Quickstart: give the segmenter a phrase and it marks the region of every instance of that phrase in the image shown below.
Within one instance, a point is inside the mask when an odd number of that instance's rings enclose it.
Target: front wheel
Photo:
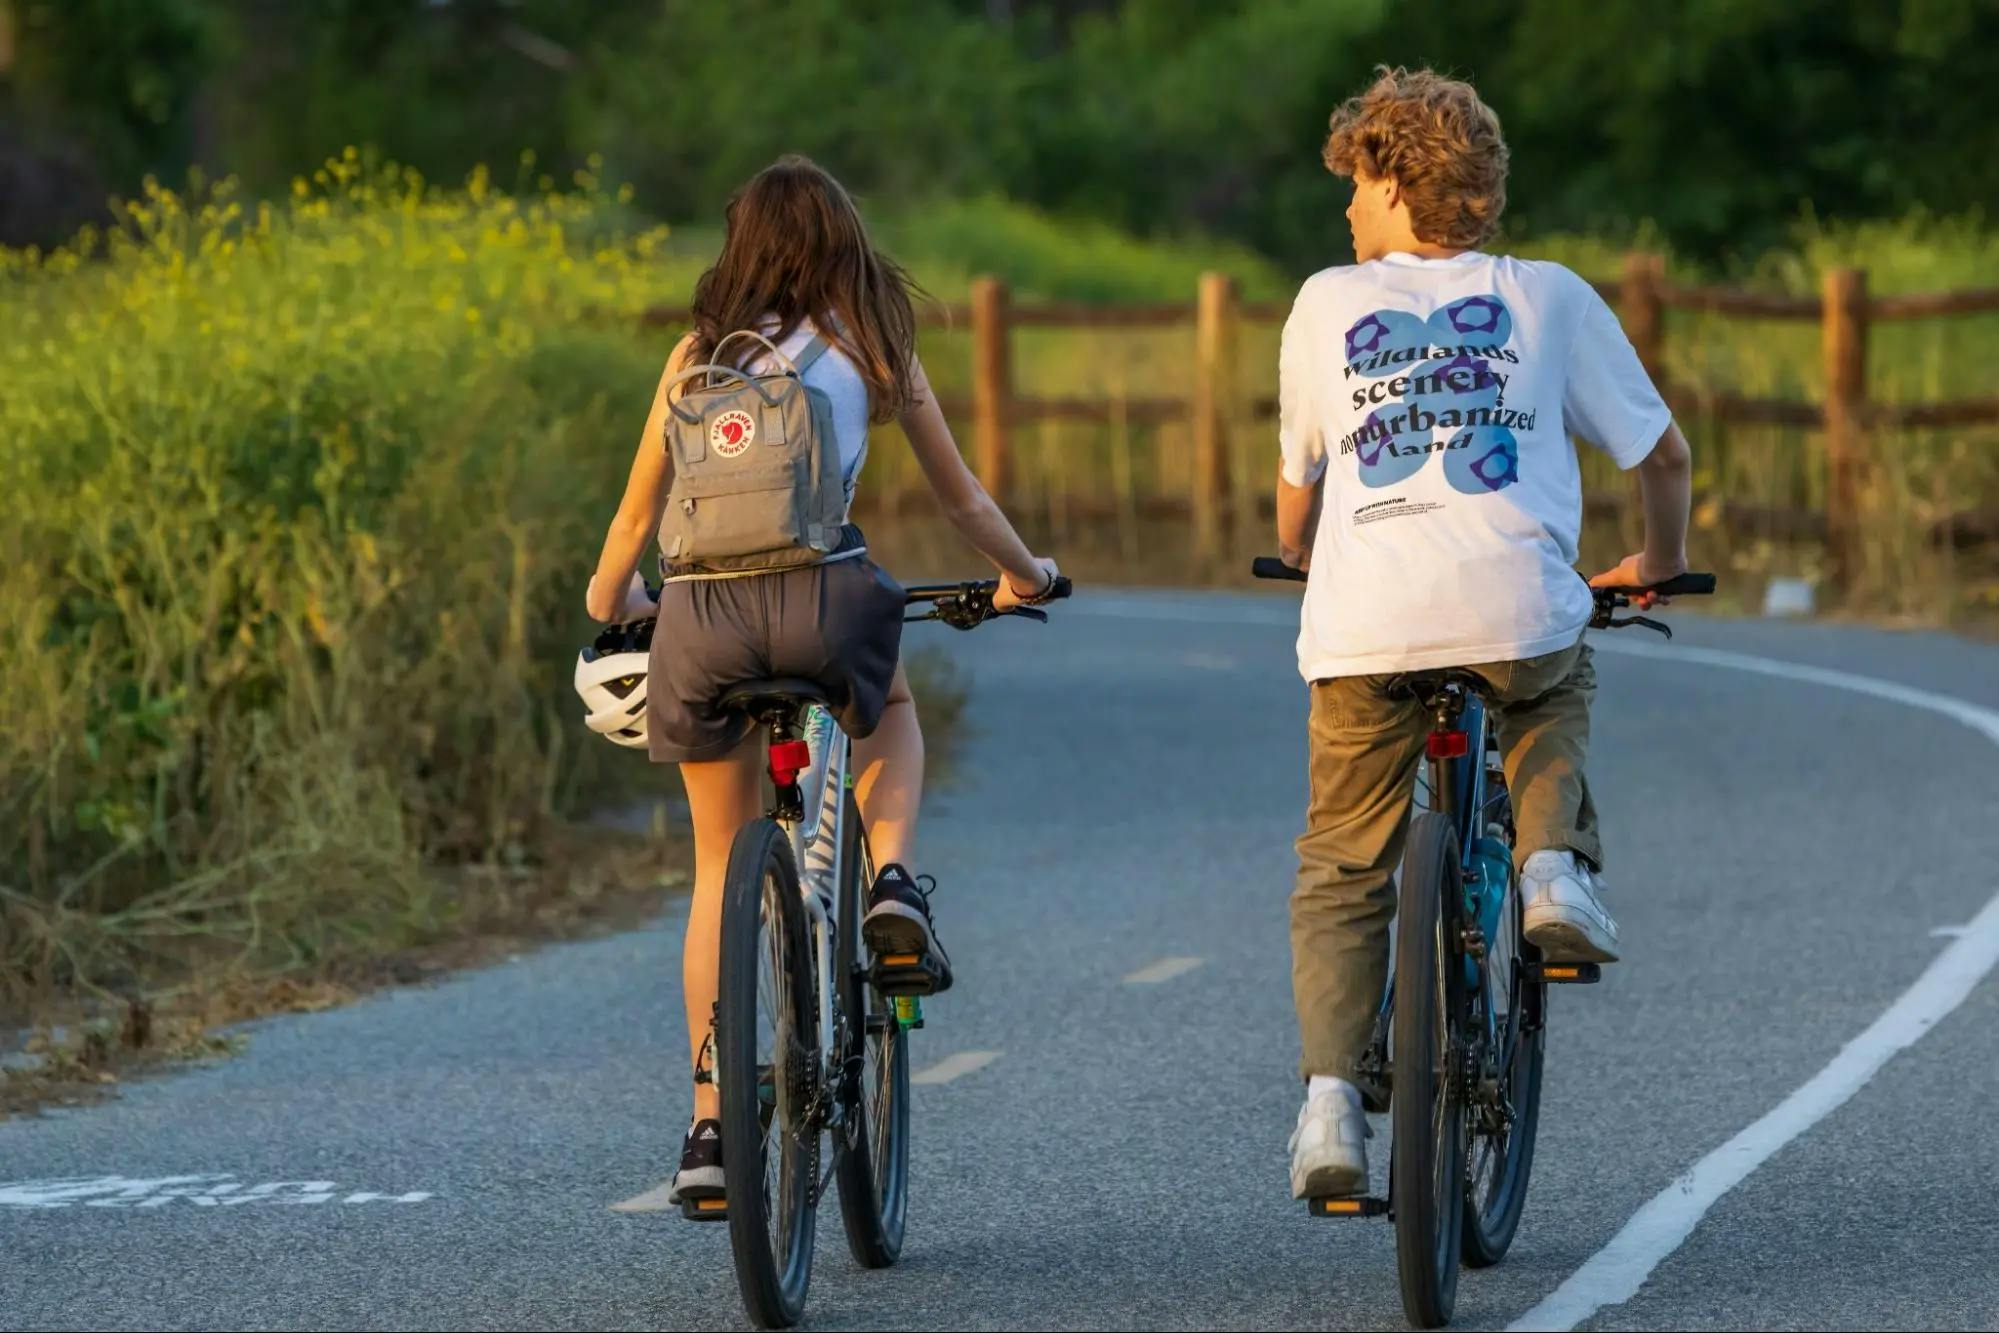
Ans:
[[[1462,1064],[1465,993],[1461,947],[1462,870],[1455,830],[1443,815],[1426,811],[1413,820],[1398,902],[1392,1039],[1391,1192],[1401,1290],[1407,1318],[1419,1328],[1436,1328],[1448,1323],[1454,1308],[1464,1212]]]
[[[860,925],[874,869],[856,803],[850,791],[845,798],[841,881],[838,902],[840,1004],[848,1026],[844,1065],[852,1077],[837,1172],[842,1214],[851,1252],[862,1268],[881,1268],[896,1262],[903,1244],[907,1202],[910,1110],[908,1036],[898,1023],[893,1001],[867,982],[867,954],[860,944]]]
[[[728,1222],[740,1292],[751,1319],[762,1328],[786,1328],[803,1314],[813,1255],[819,1134],[813,1116],[817,1055],[814,971],[794,855],[782,827],[766,817],[743,827],[733,843],[723,894],[715,1042]]]

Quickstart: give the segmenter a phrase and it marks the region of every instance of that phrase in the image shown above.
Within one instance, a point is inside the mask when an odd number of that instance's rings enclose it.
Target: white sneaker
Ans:
[[[1290,1179],[1294,1198],[1343,1197],[1364,1194],[1370,1183],[1364,1142],[1370,1133],[1358,1089],[1341,1081],[1332,1089],[1309,1097],[1301,1109],[1289,1145],[1292,1156]]]
[[[1618,960],[1618,926],[1597,898],[1598,884],[1593,871],[1568,849],[1544,849],[1529,856],[1522,869],[1520,887],[1523,903],[1523,928],[1526,939],[1540,948],[1549,962],[1610,962]]]

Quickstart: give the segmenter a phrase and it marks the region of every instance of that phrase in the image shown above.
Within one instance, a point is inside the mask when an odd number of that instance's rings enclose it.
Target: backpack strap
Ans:
[[[794,361],[787,358],[794,372],[800,377],[828,351],[830,344],[825,338],[815,332]]]

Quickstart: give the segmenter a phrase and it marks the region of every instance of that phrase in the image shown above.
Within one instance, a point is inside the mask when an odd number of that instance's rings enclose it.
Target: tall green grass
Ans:
[[[579,636],[582,578],[615,494],[663,349],[584,323],[586,313],[635,309],[675,293],[682,276],[652,261],[660,236],[599,234],[616,201],[595,192],[516,198],[475,179],[450,192],[348,155],[278,206],[244,206],[224,187],[195,200],[155,188],[125,208],[123,228],[53,255],[7,254],[0,270],[0,560],[0,979],[0,998],[66,985],[120,986],[190,949],[283,964],[318,957],[348,937],[417,938],[445,924],[431,868],[442,862],[524,863],[550,820],[592,777],[559,693]]]

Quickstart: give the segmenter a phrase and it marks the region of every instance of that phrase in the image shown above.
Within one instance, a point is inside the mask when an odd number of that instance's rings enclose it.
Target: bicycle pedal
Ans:
[[[900,952],[877,955],[869,974],[870,983],[881,993],[892,996],[902,995],[919,996],[935,993],[942,980],[942,969],[927,953]]]
[[[1524,969],[1526,980],[1531,983],[1562,984],[1593,984],[1601,980],[1601,969],[1598,963],[1591,962],[1573,963],[1544,963],[1527,965]]]
[[[683,1198],[680,1202],[681,1215],[687,1220],[708,1222],[728,1220],[726,1197],[721,1196],[695,1198]]]
[[[1383,1216],[1390,1215],[1389,1200],[1372,1196],[1350,1196],[1346,1197],[1313,1197],[1308,1200],[1308,1208],[1311,1216],[1340,1218]]]

